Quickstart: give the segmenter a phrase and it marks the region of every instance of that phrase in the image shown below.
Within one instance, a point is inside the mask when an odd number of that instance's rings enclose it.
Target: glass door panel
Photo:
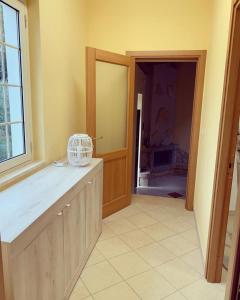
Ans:
[[[127,117],[128,95],[128,67],[121,65],[97,61],[96,64],[96,137],[103,137],[96,140],[96,153],[97,155],[114,151],[126,148],[127,134]]]

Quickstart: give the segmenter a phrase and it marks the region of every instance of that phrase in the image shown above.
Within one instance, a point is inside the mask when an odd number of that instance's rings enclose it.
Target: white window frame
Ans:
[[[25,143],[25,153],[14,158],[4,161],[0,163],[0,174],[10,170],[19,166],[23,164],[29,163],[33,160],[32,145],[32,126],[31,103],[30,98],[31,94],[30,85],[30,72],[29,51],[28,30],[27,7],[23,3],[18,0],[1,0],[5,3],[10,6],[19,11],[19,26],[21,54],[21,61],[22,81],[23,89],[22,87],[23,95],[23,109],[24,121]]]

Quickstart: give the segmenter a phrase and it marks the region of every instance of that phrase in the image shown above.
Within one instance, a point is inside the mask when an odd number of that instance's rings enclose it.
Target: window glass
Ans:
[[[19,29],[18,20],[18,13],[16,10],[9,6],[2,3],[1,6],[1,15],[2,25],[0,39],[7,44],[14,46],[18,48],[19,46],[19,40],[18,35],[19,37],[19,32],[18,27]]]
[[[4,77],[5,83],[11,84],[12,85],[16,85],[20,86],[21,82],[20,81],[20,67],[19,50],[6,46],[3,53],[4,57],[5,66],[5,70]]]
[[[104,62],[97,61],[96,64],[96,131],[97,137],[102,137],[102,139],[97,139],[96,144],[96,153],[101,154],[122,149],[126,147],[127,125],[127,115],[128,93],[128,67]]]
[[[0,2],[0,163],[12,159],[25,153],[25,135],[24,118],[23,95],[22,76],[20,40],[19,35],[20,30],[19,25],[19,11],[1,1]]]

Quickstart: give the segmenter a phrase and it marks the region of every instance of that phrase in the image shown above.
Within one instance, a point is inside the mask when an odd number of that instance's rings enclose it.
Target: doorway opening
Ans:
[[[192,120],[197,65],[196,61],[166,61],[157,61],[153,62],[137,62],[135,69],[135,116],[136,114],[135,134],[136,138],[135,143],[134,189],[137,194],[144,194],[168,197],[181,198],[185,198],[186,192]]]

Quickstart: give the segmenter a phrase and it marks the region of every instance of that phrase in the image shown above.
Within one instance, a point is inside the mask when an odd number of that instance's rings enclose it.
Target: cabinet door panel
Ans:
[[[100,171],[95,178],[95,188],[96,206],[96,213],[95,211],[96,217],[96,222],[95,224],[96,228],[95,230],[97,234],[101,231],[102,225],[102,207],[103,189],[103,176],[102,171]]]
[[[89,248],[95,240],[96,240],[101,229],[102,213],[102,172],[98,172],[93,179],[89,181],[87,188],[86,209],[86,247]]]
[[[65,271],[65,288],[67,289],[73,278],[75,274],[78,270],[83,261],[85,250],[85,195],[86,195],[84,188],[78,195],[73,198],[64,210],[64,249]]]
[[[13,272],[14,300],[59,300],[63,299],[64,278],[63,251],[63,220],[62,216],[58,216],[50,223],[49,223],[36,239],[22,252],[13,259]]]

